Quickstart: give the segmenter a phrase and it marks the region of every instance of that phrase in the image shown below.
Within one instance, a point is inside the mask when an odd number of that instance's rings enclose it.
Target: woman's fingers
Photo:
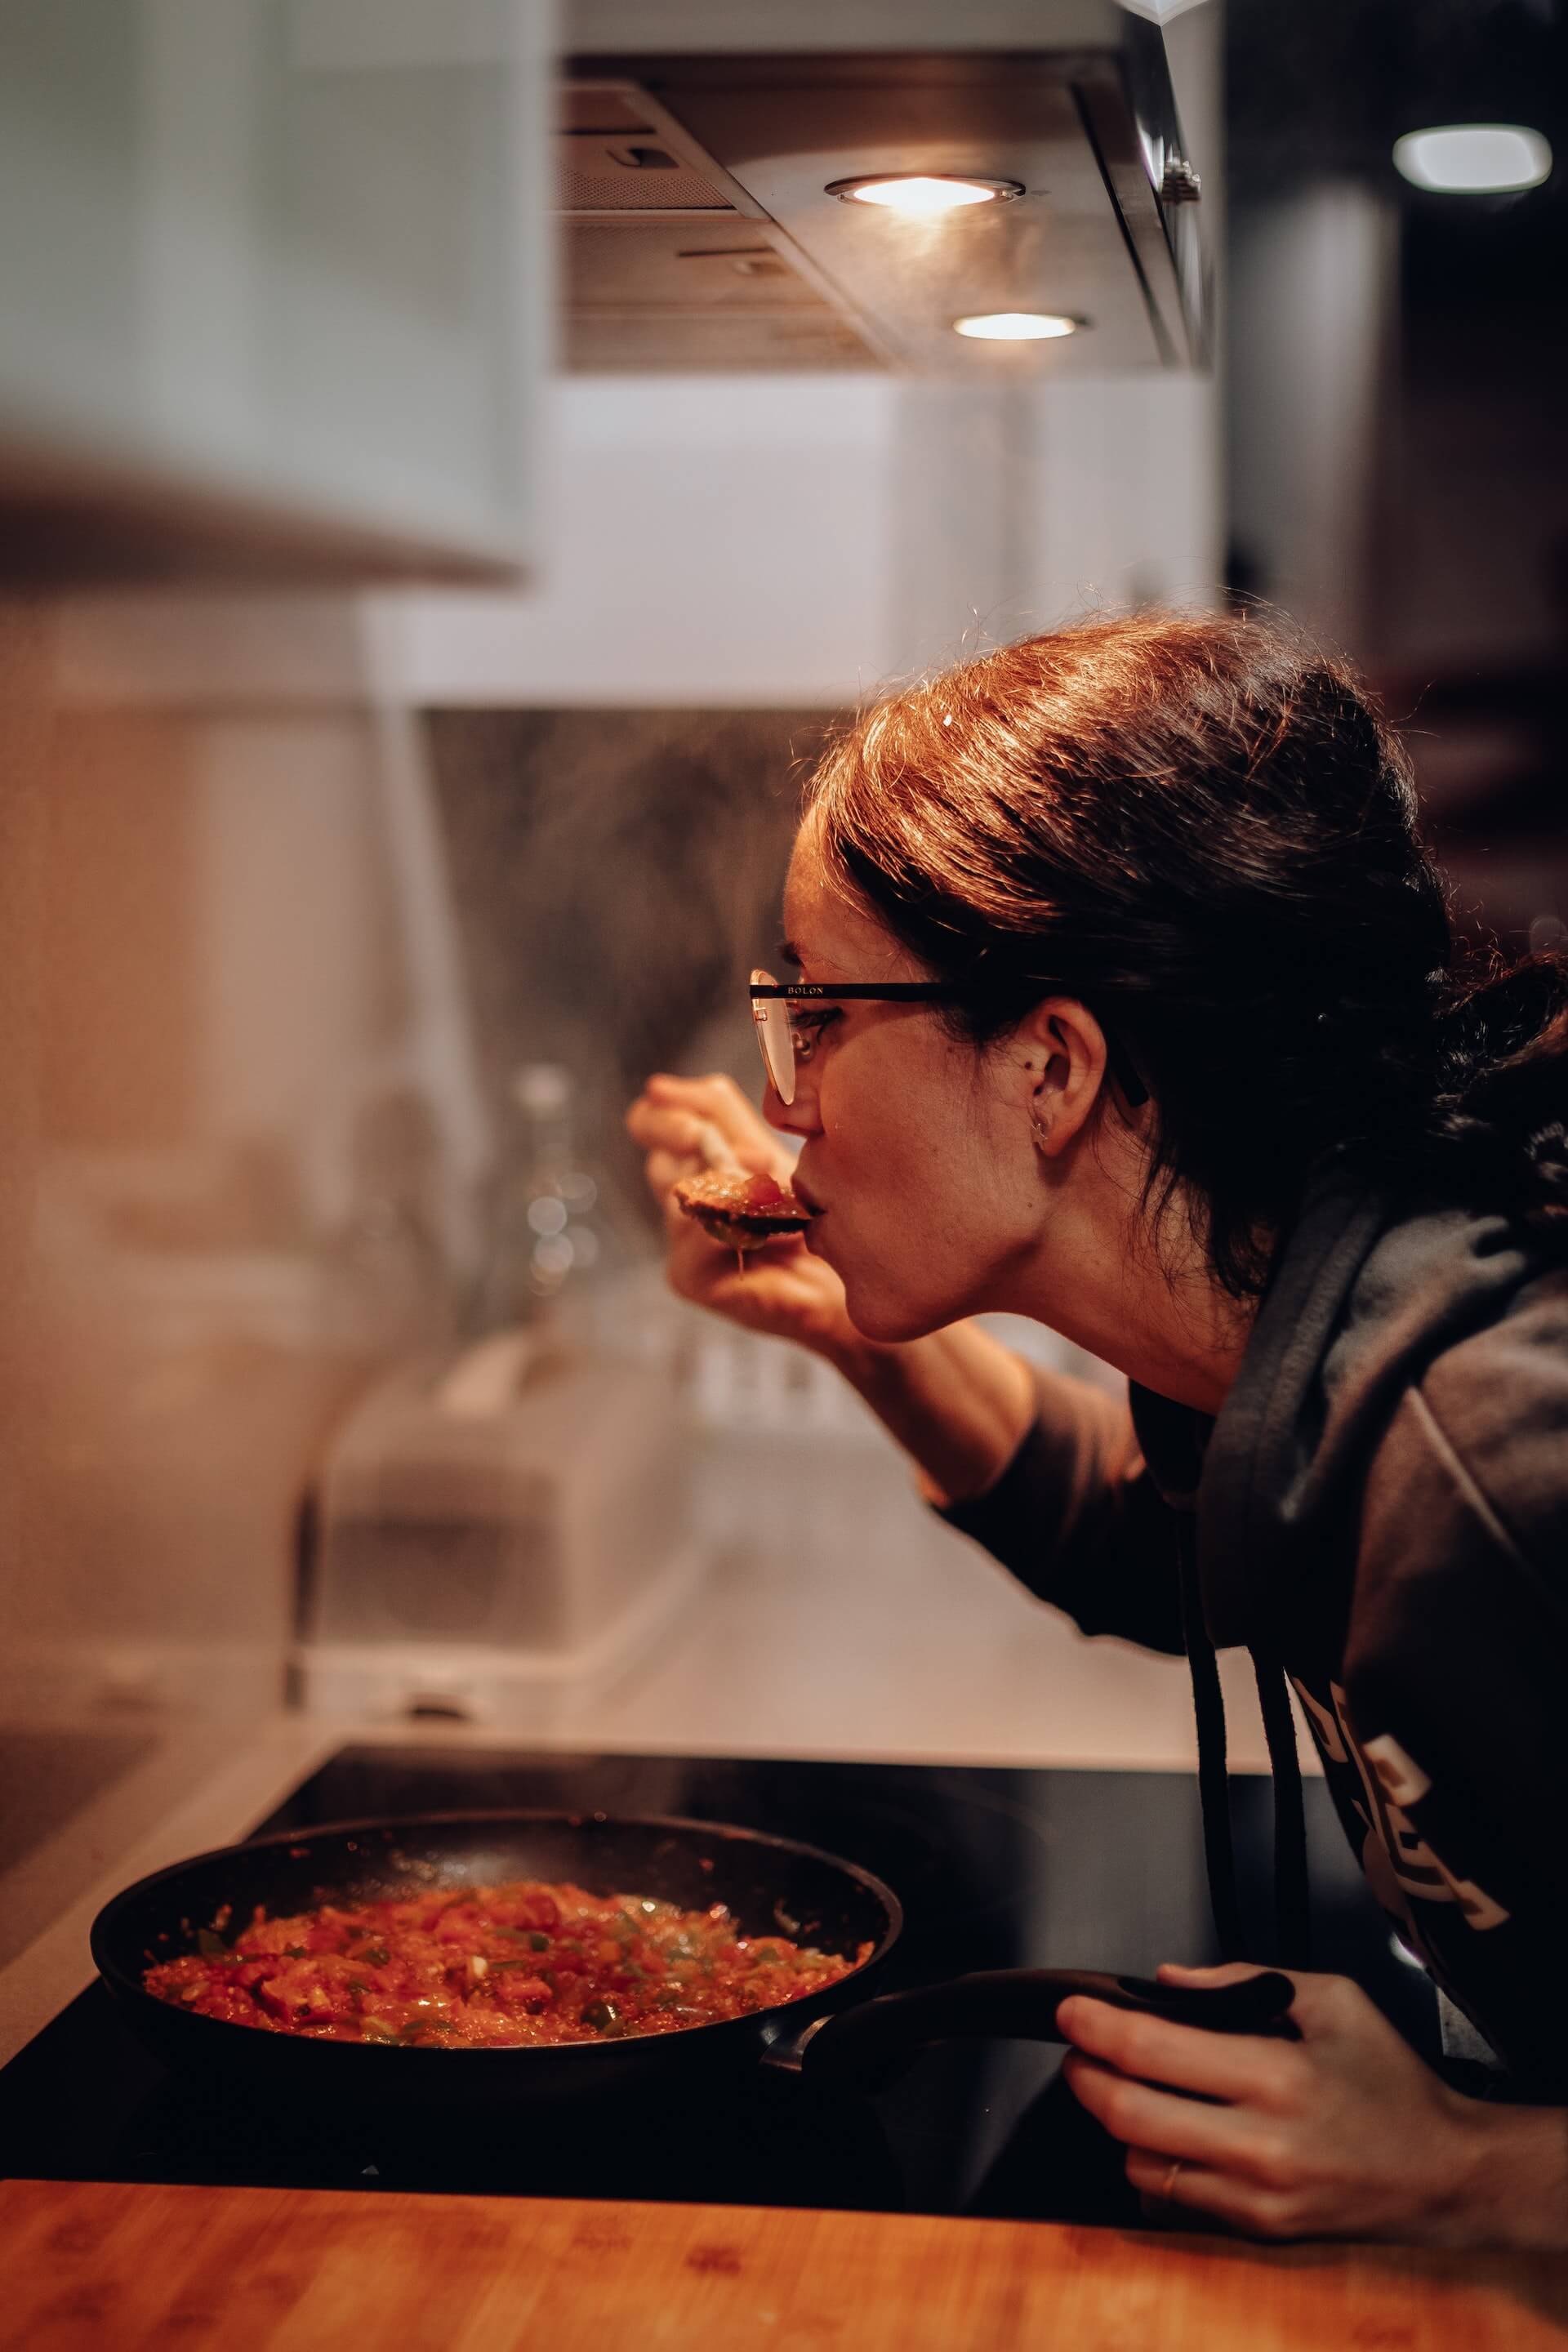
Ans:
[[[1168,2213],[1172,2208],[1200,2198],[1205,2185],[1220,2178],[1196,2163],[1173,2158],[1158,2150],[1131,2146],[1126,2152],[1124,2169],[1128,2181],[1145,2200],[1150,2210],[1156,2214]]]
[[[692,1154],[679,1150],[660,1147],[650,1150],[645,1162],[644,1174],[648,1186],[656,1200],[668,1211],[677,1208],[671,1197],[674,1185],[682,1179],[692,1176],[701,1164]]]
[[[695,1079],[656,1074],[647,1079],[642,1095],[628,1115],[628,1125],[640,1141],[636,1119],[655,1122],[670,1115],[702,1123],[730,1153],[743,1165],[758,1172],[778,1173],[790,1160],[749,1099],[732,1079],[720,1073]]]
[[[1226,2105],[1213,2105],[1128,2078],[1117,2070],[1074,2050],[1064,2062],[1063,2074],[1077,2099],[1112,2137],[1130,2146],[1164,2155],[1166,2168],[1175,2158],[1267,2181],[1273,2160],[1267,2137],[1253,2119]]]
[[[1265,2105],[1276,2104],[1287,2092],[1295,2052],[1292,2045],[1257,2035],[1227,2035],[1120,2009],[1086,1996],[1075,1996],[1062,2003],[1057,2014],[1059,2028],[1075,2048],[1118,2069],[1125,2075],[1221,2100],[1253,2100]]]
[[[1283,2235],[1288,2222],[1279,2192],[1194,2162],[1182,2161],[1173,2179],[1173,2159],[1154,2150],[1129,2148],[1124,2169],[1130,2184],[1140,2192],[1150,2218],[1168,2221],[1195,2216],[1257,2236]]]
[[[693,1080],[655,1076],[625,1114],[627,1132],[645,1154],[645,1179],[653,1195],[665,1210],[673,1233],[679,1230],[679,1213],[671,1198],[673,1185],[701,1169],[742,1169],[750,1172],[766,1172],[787,1181],[791,1162],[731,1080],[720,1076]]]
[[[1157,1975],[1160,1982],[1198,1988],[1224,1987],[1245,1981],[1263,1972],[1257,1963],[1234,1962],[1193,1968],[1184,1964],[1167,1962],[1159,1965]],[[1304,1979],[1289,1970],[1273,1969],[1268,1972],[1288,1975],[1300,1990]]]
[[[715,1150],[731,1157],[731,1148],[714,1123],[687,1108],[652,1104],[645,1094],[631,1105],[626,1116],[626,1126],[634,1141],[646,1151],[663,1150],[691,1160],[707,1160]]]
[[[667,1281],[678,1296],[754,1331],[787,1339],[835,1359],[852,1337],[842,1283],[824,1261],[810,1255],[799,1235],[788,1234],[746,1253],[742,1265],[733,1249],[715,1240],[680,1209],[674,1192],[679,1181],[704,1167],[739,1169],[789,1181],[794,1161],[732,1080],[718,1076],[695,1079],[659,1075],[650,1078],[626,1115],[627,1131],[645,1154],[645,1178],[665,1217]]]
[[[1289,1977],[1296,1990],[1289,2013],[1305,2042],[1352,2029],[1368,2014],[1368,1998],[1352,1980],[1334,1974],[1286,1970],[1273,1971]],[[1160,1981],[1184,1987],[1205,1988],[1234,1983],[1258,1972],[1254,1967],[1238,1963],[1198,1969],[1165,1962],[1157,1971]]]
[[[1289,1971],[1295,1992],[1292,2014],[1302,2038],[1289,2044],[1251,2037],[1212,2037],[1216,2063],[1198,2081],[1199,2097],[1137,2078],[1122,2070],[1138,2056],[1130,2042],[1119,2045],[1120,2064],[1076,2047],[1064,2064],[1071,2090],[1110,2134],[1129,2147],[1128,2177],[1145,2194],[1162,2197],[1258,2237],[1285,2238],[1305,2235],[1410,2238],[1416,2242],[1473,2242],[1465,2233],[1496,2228],[1495,2187],[1476,2187],[1490,2152],[1479,2125],[1489,2111],[1454,2094],[1426,2067],[1357,1985],[1341,1977]],[[1244,1970],[1164,1969],[1164,1982],[1196,1986],[1233,1983]],[[1114,2043],[1101,2019],[1073,2019],[1075,2042]],[[1176,2074],[1167,2026],[1158,2043],[1145,2041],[1141,2055]],[[1220,2065],[1244,2064],[1255,2053],[1253,2079],[1226,2087]],[[1560,2234],[1560,2200],[1552,2206],[1551,2229]]]
[[[689,1110],[650,1105],[645,1096],[629,1107],[626,1120],[627,1131],[646,1154],[644,1177],[656,1200],[668,1207],[670,1190],[677,1181],[701,1170],[739,1168],[742,1163],[738,1153],[712,1122]]]

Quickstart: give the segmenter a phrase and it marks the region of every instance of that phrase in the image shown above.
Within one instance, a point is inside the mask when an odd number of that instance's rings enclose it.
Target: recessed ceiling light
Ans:
[[[1542,184],[1551,173],[1552,159],[1549,142],[1536,131],[1518,125],[1477,123],[1431,127],[1402,136],[1394,144],[1392,156],[1400,173],[1419,188],[1436,192],[1482,194],[1523,190]]]
[[[955,332],[973,339],[1016,341],[1056,339],[1072,334],[1088,322],[1069,316],[1024,311],[1014,311],[964,316],[952,321]]]
[[[1010,200],[1023,194],[1023,185],[1016,181],[931,174],[874,175],[829,183],[826,192],[845,201],[878,206],[909,216],[931,217],[968,207]]]

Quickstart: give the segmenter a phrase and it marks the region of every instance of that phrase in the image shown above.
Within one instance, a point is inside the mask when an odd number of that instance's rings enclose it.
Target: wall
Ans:
[[[449,873],[461,917],[464,976],[484,1084],[498,1131],[519,1128],[508,1082],[521,1063],[564,1064],[580,1082],[575,1129],[629,1247],[650,1248],[654,1223],[639,1160],[624,1131],[623,1109],[652,1068],[728,1068],[749,1088],[761,1074],[744,991],[749,970],[773,954],[801,772],[820,747],[828,715],[793,710],[442,710],[428,714],[427,725]]]
[[[890,438],[898,395],[885,379],[573,381],[556,386],[550,571],[537,595],[407,597],[384,600],[394,676],[413,704],[831,705],[853,698],[862,675],[879,675],[889,653]]]
[[[1205,379],[1159,376],[981,389],[852,376],[805,378],[575,379],[558,387],[552,493],[557,523],[552,571],[538,595],[383,599],[391,676],[406,699],[422,704],[828,707],[852,704],[884,680],[1094,606],[1214,600],[1221,564],[1212,385]]]

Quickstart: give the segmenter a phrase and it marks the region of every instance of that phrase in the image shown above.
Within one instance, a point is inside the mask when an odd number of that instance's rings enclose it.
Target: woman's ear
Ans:
[[[1020,1030],[1029,1089],[1029,1117],[1037,1147],[1047,1159],[1058,1158],[1085,1129],[1106,1079],[1107,1054],[1104,1034],[1092,1013],[1077,1000],[1058,997],[1043,1000],[1026,1018]]]

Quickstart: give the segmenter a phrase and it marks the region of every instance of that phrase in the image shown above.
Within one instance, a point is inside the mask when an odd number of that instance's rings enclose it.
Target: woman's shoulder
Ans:
[[[1549,1573],[1568,1599],[1568,1265],[1558,1265],[1531,1272],[1496,1302],[1496,1309],[1435,1355],[1411,1390],[1407,1412],[1398,1416],[1387,1441],[1396,1451],[1411,1444],[1443,1473],[1455,1503],[1485,1521],[1492,1539]]]
[[[1413,1670],[1428,1696],[1511,1658],[1510,1676],[1532,1656],[1560,1685],[1568,1626],[1568,1265],[1543,1262],[1497,1221],[1454,1214],[1418,1232],[1392,1234],[1415,1278],[1386,1284],[1381,1306],[1380,1383],[1362,1366],[1363,1394],[1381,1385],[1381,1410],[1367,1415],[1345,1661],[1352,1683],[1404,1681]]]

